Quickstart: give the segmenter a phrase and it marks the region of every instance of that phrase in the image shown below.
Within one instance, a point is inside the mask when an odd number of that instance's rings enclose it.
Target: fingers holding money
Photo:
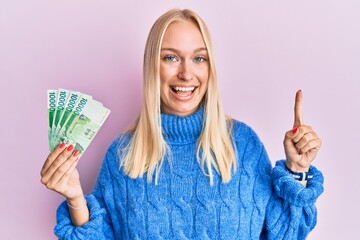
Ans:
[[[70,158],[66,161],[57,169],[49,180],[46,186],[47,188],[55,191],[59,193],[68,198],[70,198],[74,196],[73,191],[69,187],[70,178],[71,178],[79,160],[78,157],[76,157],[72,154]],[[79,181],[78,177],[75,182],[79,182]],[[78,195],[83,195],[80,191]]]
[[[77,150],[73,152],[75,146],[71,145],[65,147],[65,144],[62,143],[50,154],[45,162],[43,167],[41,171],[41,182],[48,188],[57,191],[56,187],[56,183],[73,168],[75,168],[77,161],[79,157],[79,151]]]
[[[56,158],[58,157],[58,155],[64,151],[66,146],[65,143],[61,143],[58,147],[53,150],[48,156],[40,172],[41,176],[43,176],[48,169]]]

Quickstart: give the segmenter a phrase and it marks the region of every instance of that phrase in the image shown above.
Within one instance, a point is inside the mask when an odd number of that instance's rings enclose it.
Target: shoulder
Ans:
[[[114,139],[111,143],[108,148],[108,152],[109,151],[117,150],[117,149],[126,147],[130,141],[132,137],[132,134],[126,133],[122,134],[121,134]]]
[[[238,159],[243,167],[246,166],[257,171],[259,166],[263,166],[262,170],[270,171],[271,167],[271,164],[268,157],[267,152],[262,141],[260,139],[255,131],[251,127],[244,123],[233,119],[233,132],[232,130],[234,144],[236,151]],[[260,161],[263,161],[262,165],[259,165]]]
[[[249,141],[262,144],[260,139],[254,129],[245,123],[237,120],[236,119],[232,119],[233,126],[232,129],[232,135],[234,139],[235,142],[249,142]]]
[[[113,163],[119,164],[119,160],[123,154],[123,153],[125,149],[128,145],[131,139],[132,135],[133,134],[125,133],[118,136],[113,140],[112,141],[108,148],[105,156],[105,160],[109,162],[110,161]]]

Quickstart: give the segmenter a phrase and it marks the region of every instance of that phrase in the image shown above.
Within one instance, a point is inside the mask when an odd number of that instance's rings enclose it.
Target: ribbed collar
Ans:
[[[166,141],[171,144],[184,144],[193,142],[197,141],[201,133],[203,126],[204,114],[204,110],[201,106],[196,112],[191,115],[184,117],[173,115],[165,114],[161,114],[161,122],[163,134]]]

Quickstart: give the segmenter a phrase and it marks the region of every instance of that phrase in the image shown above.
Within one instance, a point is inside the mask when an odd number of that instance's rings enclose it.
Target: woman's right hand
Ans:
[[[81,185],[80,180],[79,174],[76,168],[79,158],[79,150],[73,151],[75,146],[71,145],[67,146],[62,142],[53,152],[51,152],[48,156],[41,170],[41,182],[49,189],[59,193],[65,197],[69,200],[83,198],[83,193]]]

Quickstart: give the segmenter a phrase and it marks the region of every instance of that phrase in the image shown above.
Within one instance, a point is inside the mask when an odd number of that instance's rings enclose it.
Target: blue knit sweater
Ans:
[[[219,175],[215,174],[213,187],[209,185],[209,178],[204,175],[196,159],[197,140],[202,131],[203,109],[200,110],[188,117],[179,117],[165,114],[161,115],[163,133],[172,153],[171,162],[165,159],[159,175],[158,185],[146,182],[146,173],[143,178],[133,179],[126,176],[118,166],[121,159],[120,144],[129,140],[130,135],[122,135],[111,144],[104,159],[96,185],[92,193],[86,197],[90,213],[90,221],[82,227],[74,227],[71,223],[68,208],[64,201],[57,210],[57,225],[54,233],[61,239],[165,239],[222,239],[226,240],[237,239],[304,239],[316,224],[317,211],[314,204],[319,195],[323,192],[323,175],[312,165],[310,171],[314,173],[314,178],[309,180],[306,188],[291,177],[284,168],[285,160],[278,161],[273,169],[263,145],[253,130],[243,123],[234,120],[233,134],[235,141],[238,158],[238,167],[229,183],[223,184]]]

